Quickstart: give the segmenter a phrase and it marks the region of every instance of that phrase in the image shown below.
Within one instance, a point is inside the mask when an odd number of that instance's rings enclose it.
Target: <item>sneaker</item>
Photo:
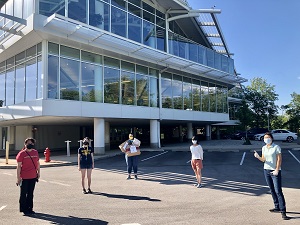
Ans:
[[[84,194],[88,194],[87,193],[86,189],[83,189],[82,193]]]
[[[86,193],[92,194],[93,193],[90,188],[88,188],[88,192]]]
[[[137,180],[138,179],[137,175],[134,175],[134,179]]]
[[[132,176],[128,175],[127,180],[131,179],[131,177]]]
[[[200,188],[203,186],[201,184],[196,184],[198,185],[195,187]]]
[[[275,208],[268,210],[273,213],[279,213],[281,211],[279,209]]]

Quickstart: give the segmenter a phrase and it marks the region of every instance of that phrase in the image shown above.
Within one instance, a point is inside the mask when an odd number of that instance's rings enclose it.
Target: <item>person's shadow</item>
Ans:
[[[131,200],[142,200],[156,202],[162,201],[159,199],[154,199],[147,197],[141,196],[125,195],[115,194],[111,194],[99,192],[93,192],[94,195],[98,195],[105,196],[109,198],[115,198]]]
[[[30,215],[30,217],[51,222],[51,224],[63,225],[76,224],[81,225],[88,224],[88,225],[92,224],[103,225],[107,225],[108,223],[108,222],[96,219],[88,218],[82,218],[71,216],[65,217],[52,215],[48,214],[40,213],[36,212],[35,214]]]

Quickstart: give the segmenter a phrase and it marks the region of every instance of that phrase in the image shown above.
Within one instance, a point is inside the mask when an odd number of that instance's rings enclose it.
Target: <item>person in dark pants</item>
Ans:
[[[262,162],[264,163],[264,175],[267,183],[270,189],[274,204],[274,208],[268,211],[275,213],[280,212],[284,220],[288,220],[291,218],[286,215],[286,204],[284,196],[282,190],[281,167],[282,161],[281,148],[277,145],[273,143],[274,138],[271,133],[267,132],[264,136],[264,141],[266,145],[262,147],[262,154],[261,158],[255,150],[254,156]]]
[[[30,215],[35,213],[33,210],[33,201],[35,185],[38,180],[40,176],[40,167],[38,151],[34,149],[35,141],[33,138],[27,138],[24,143],[24,148],[20,151],[16,157],[17,163],[17,180],[16,184],[20,187],[20,196],[19,200],[20,208],[20,212],[22,212],[26,215]]]
[[[125,153],[125,158],[127,166],[127,170],[128,174],[127,180],[131,179],[131,174],[133,169],[134,175],[134,179],[136,180],[138,179],[137,175],[138,169],[138,155],[129,156],[126,154]],[[139,145],[135,144],[134,141],[133,134],[129,134],[129,138],[126,142],[124,146],[123,145],[124,152],[132,152],[130,153],[136,152],[139,147]],[[137,139],[138,143],[140,143]]]

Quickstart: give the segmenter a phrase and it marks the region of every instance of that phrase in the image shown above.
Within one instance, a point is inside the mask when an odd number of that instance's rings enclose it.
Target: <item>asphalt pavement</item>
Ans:
[[[235,152],[246,151],[251,152],[255,150],[260,152],[264,143],[260,141],[256,141],[252,140],[250,145],[245,145],[243,140],[233,140],[227,139],[225,140],[218,140],[200,141],[199,143],[203,148],[204,152]],[[69,156],[61,153],[67,151],[62,149],[61,151],[57,152],[52,152],[50,157],[51,161],[49,162],[45,162],[45,158],[41,156],[40,161],[41,167],[64,166],[72,164],[77,164],[77,154],[72,154]],[[141,151],[190,151],[189,149],[190,143],[184,142],[186,143],[167,144],[159,148],[144,148],[141,145]],[[0,151],[0,168],[7,169],[15,169],[17,164],[15,159],[15,155],[10,155],[7,161],[5,155],[5,150]],[[115,149],[104,152],[106,154],[99,155],[95,154],[94,156],[95,160],[97,160],[123,154],[119,149]],[[300,145],[296,141],[291,143],[283,142],[274,142],[277,144],[283,149],[292,150],[300,150]]]

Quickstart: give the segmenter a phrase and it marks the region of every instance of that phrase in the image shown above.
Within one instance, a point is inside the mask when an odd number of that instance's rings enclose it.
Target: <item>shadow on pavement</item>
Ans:
[[[138,196],[124,195],[112,194],[97,192],[93,192],[94,195],[98,195],[105,196],[109,198],[117,198],[131,200],[142,200],[154,202],[159,202],[162,201],[158,199],[154,199],[147,197],[142,196]]]
[[[40,213],[36,213],[30,216],[30,217],[34,218],[51,222],[51,224],[67,225],[71,224],[75,224],[82,225],[88,224],[107,225],[108,223],[108,222],[96,219],[88,218],[81,218],[72,216],[66,217],[52,215],[48,214]]]

